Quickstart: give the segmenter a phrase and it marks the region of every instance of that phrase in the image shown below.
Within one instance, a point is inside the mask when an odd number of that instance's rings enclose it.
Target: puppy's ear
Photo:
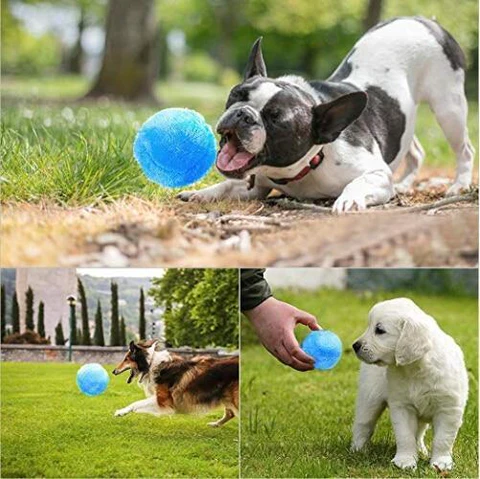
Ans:
[[[359,91],[344,95],[330,102],[318,105],[313,108],[313,132],[315,144],[323,144],[332,142],[339,136],[341,132],[360,116],[367,104],[367,95],[364,91]]]
[[[401,331],[395,350],[395,360],[397,366],[402,366],[410,364],[422,358],[432,347],[430,336],[430,332],[428,327],[427,318],[420,318],[410,319],[412,318],[406,320]]]
[[[129,351],[132,353],[136,352],[135,351],[136,346],[135,345],[134,341],[132,340],[129,344]]]
[[[252,77],[257,75],[263,77],[267,77],[267,71],[265,63],[263,57],[261,45],[262,37],[259,37],[255,42],[252,47],[248,61],[245,69],[244,76],[244,80],[247,80]]]

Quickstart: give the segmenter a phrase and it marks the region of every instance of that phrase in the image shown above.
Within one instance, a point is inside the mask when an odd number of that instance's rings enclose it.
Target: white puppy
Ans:
[[[369,324],[367,330],[353,345],[356,355],[364,362],[361,366],[353,436],[352,450],[357,451],[363,448],[372,436],[376,423],[384,409],[388,406],[396,440],[396,454],[392,461],[397,467],[416,469],[418,451],[427,454],[423,439],[429,423],[433,424],[433,441],[430,465],[440,471],[449,470],[453,468],[452,449],[456,436],[461,425],[468,394],[468,378],[462,351],[452,338],[441,330],[435,320],[424,312],[412,301],[405,297],[377,303],[369,312]]]

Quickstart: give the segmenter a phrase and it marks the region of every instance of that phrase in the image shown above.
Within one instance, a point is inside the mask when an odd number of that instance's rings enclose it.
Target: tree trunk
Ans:
[[[368,0],[368,2],[363,23],[364,29],[366,31],[377,24],[380,20],[382,11],[383,4],[383,0]]]
[[[111,327],[110,346],[120,346],[120,328],[118,306],[118,287],[117,283],[111,282]]]
[[[84,30],[86,25],[85,18],[85,10],[83,6],[80,6],[80,15],[78,25],[78,36],[76,41],[69,54],[66,64],[66,69],[68,73],[77,74],[81,74],[82,70],[83,50],[81,42]]]
[[[157,76],[158,64],[158,31],[154,8],[154,0],[110,0],[107,14],[105,47],[102,66],[94,85],[86,97],[108,96],[131,101],[157,101],[154,92],[154,84]]]
[[[210,0],[219,30],[219,38],[217,50],[218,60],[222,67],[226,68],[230,68],[234,66],[233,47],[233,39],[242,15],[243,0],[228,0],[224,1]]]
[[[139,312],[139,336],[140,340],[142,340],[146,339],[146,328],[145,307],[145,301],[143,288],[140,288]]]
[[[5,287],[2,283],[1,288],[0,306],[1,324],[1,342],[3,343],[4,338],[6,335],[6,302],[5,291]]]

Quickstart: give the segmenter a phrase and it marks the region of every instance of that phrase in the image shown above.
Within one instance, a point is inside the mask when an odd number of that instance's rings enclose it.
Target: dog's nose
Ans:
[[[231,133],[238,129],[245,128],[255,124],[256,123],[255,116],[254,112],[247,108],[239,108],[232,111],[228,111],[222,116],[217,125],[216,129],[219,134]]]
[[[357,342],[353,343],[352,347],[355,352],[359,352],[357,351],[361,348],[361,344],[360,341],[355,341]]]
[[[250,110],[244,109],[238,109],[235,115],[236,120],[240,123],[244,123],[248,125],[251,125],[255,123],[255,119],[253,114]]]
[[[116,375],[116,371],[118,370],[114,369],[112,372],[112,374]]]

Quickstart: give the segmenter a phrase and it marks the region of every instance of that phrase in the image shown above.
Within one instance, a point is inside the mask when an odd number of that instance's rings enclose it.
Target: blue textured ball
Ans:
[[[342,353],[342,343],[337,335],[330,331],[324,330],[312,331],[304,340],[301,346],[304,352],[315,359],[314,369],[325,370],[332,369],[340,360]]]
[[[216,156],[216,142],[212,130],[205,120],[202,115],[192,110],[181,108],[169,108],[161,111],[149,118],[138,131],[133,147],[134,155],[148,178],[153,181],[167,187],[181,187],[189,185],[205,176],[214,163]]]
[[[84,365],[78,370],[76,380],[77,385],[81,392],[88,396],[97,396],[105,391],[109,383],[109,376],[106,370],[98,363],[90,363]]]

